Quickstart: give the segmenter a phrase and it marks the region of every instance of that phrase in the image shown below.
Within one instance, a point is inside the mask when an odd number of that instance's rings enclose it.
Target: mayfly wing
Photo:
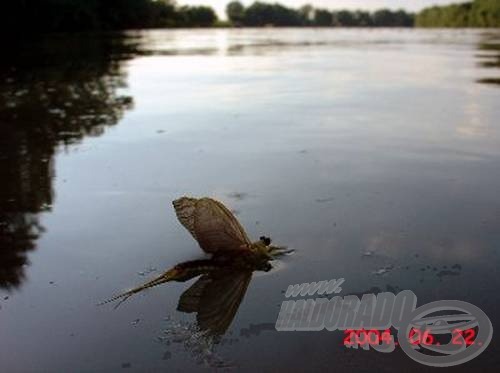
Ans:
[[[198,201],[196,211],[195,228],[200,246],[210,252],[222,250],[249,249],[250,245],[250,241],[247,236],[243,228],[236,218],[221,202],[207,198],[203,198]]]
[[[175,210],[176,215],[179,221],[190,233],[193,237],[197,240],[195,229],[195,215],[197,199],[187,197],[183,197],[173,201],[173,205]]]
[[[250,249],[250,241],[241,225],[235,217],[221,202],[208,198],[197,199],[187,197],[183,197],[174,201],[173,204],[177,216],[182,225],[191,233],[205,252],[214,253],[218,251],[244,249]]]
[[[187,290],[182,295],[179,301],[178,308],[179,311],[188,313],[197,312],[197,322],[200,329],[208,331],[213,335],[223,335],[226,331],[234,318],[249,285],[252,275],[252,271],[245,271],[243,272],[233,272],[204,275]]]

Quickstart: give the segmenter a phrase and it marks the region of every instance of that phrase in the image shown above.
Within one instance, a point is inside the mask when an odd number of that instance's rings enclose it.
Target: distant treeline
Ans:
[[[301,26],[342,27],[412,27],[414,22],[414,15],[401,10],[393,11],[386,9],[379,10],[372,13],[364,11],[350,11],[346,10],[332,11],[325,9],[314,8],[310,5],[305,5],[298,9],[286,7],[277,3],[266,3],[257,1],[245,8],[242,3],[238,1],[232,1],[227,5],[226,10],[228,18],[232,25],[253,27],[260,26]]]
[[[500,27],[500,0],[473,0],[475,1],[465,3],[431,7],[423,10],[417,15],[415,22],[417,27]]]
[[[422,27],[500,27],[500,0],[477,0],[467,3],[425,9],[416,15],[400,10],[395,11],[383,9],[372,12],[343,10],[333,11],[305,5],[297,9],[284,6],[277,3],[268,3],[257,1],[246,7],[240,1],[233,1],[228,4],[226,9],[228,21],[222,22],[218,20],[215,12],[210,6],[178,6],[174,0],[6,0],[0,6],[0,28],[5,33],[17,35],[50,32],[64,32],[179,27],[245,26],[246,27],[279,26],[352,27],[411,27],[415,25]]]
[[[214,25],[217,19],[216,12],[209,6],[176,6],[173,0],[7,0],[0,5],[0,28],[11,33],[52,32],[63,32],[109,30],[173,27],[208,27]]]
[[[372,13],[362,11],[331,11],[324,9],[316,9],[308,4],[296,10],[276,3],[255,2],[246,8],[238,1],[229,3],[227,7],[228,22],[219,21],[214,10],[208,6],[178,6],[174,0],[8,0],[0,4],[0,28],[10,34],[50,32],[65,32],[175,27],[247,26],[342,26],[351,27],[355,26],[378,27],[405,26],[412,27],[414,15],[401,11],[380,10]]]

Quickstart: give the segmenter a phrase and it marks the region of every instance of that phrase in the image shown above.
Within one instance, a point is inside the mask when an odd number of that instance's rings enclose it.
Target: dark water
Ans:
[[[275,332],[273,328],[285,290],[289,284],[345,277],[344,293],[409,289],[417,293],[419,305],[435,300],[458,299],[475,304],[490,316],[494,329],[500,327],[498,281],[500,219],[500,31],[333,30],[207,30],[132,33],[125,35],[83,35],[75,39],[57,37],[23,46],[16,45],[0,65],[0,371],[5,372],[197,371],[227,365],[247,371],[318,370],[426,370],[399,350],[389,354],[344,348],[341,332]],[[181,195],[215,196],[233,210],[253,240],[264,234],[296,250],[294,254],[277,261],[272,272],[254,272],[228,330],[215,341],[197,337],[195,315],[176,311],[179,296],[195,281],[167,284],[130,299],[118,309],[95,304],[124,289],[143,283],[179,262],[203,257],[200,249],[176,219],[170,202]],[[488,369],[500,363],[496,334],[485,353],[459,369]],[[382,268],[390,268],[386,274],[375,274]]]

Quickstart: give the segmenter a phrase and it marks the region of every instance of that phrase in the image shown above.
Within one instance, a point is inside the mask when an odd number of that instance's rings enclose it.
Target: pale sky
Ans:
[[[290,7],[297,8],[307,3],[319,8],[338,9],[357,9],[372,10],[382,8],[398,9],[401,8],[411,11],[416,11],[428,6],[454,3],[467,1],[465,0],[260,0],[264,2],[274,3],[276,2]],[[178,5],[211,5],[217,12],[219,17],[225,19],[225,7],[230,0],[177,0]],[[247,6],[254,2],[254,0],[240,0],[243,4]]]

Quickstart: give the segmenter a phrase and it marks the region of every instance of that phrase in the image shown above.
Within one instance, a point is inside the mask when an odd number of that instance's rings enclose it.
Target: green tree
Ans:
[[[349,27],[356,26],[356,21],[353,13],[349,11],[345,10],[340,10],[342,11],[335,12],[333,16],[334,18],[334,24],[337,26],[345,27]]]
[[[0,30],[11,38],[26,35],[39,35],[40,33],[92,31],[99,30],[113,30],[136,29],[158,27],[212,25],[215,12],[210,7],[192,7],[188,9],[176,7],[173,0],[11,0],[0,3]]]
[[[281,26],[297,26],[301,25],[301,16],[299,12],[293,9],[277,4],[272,4],[260,2],[255,2],[246,9],[245,13],[244,24],[247,26],[264,26],[268,25]]]
[[[229,20],[234,24],[238,25],[242,24],[243,21],[245,16],[245,8],[240,1],[233,1],[229,3],[228,3],[226,7],[226,14]]]
[[[373,14],[373,25],[379,27],[392,26],[394,23],[394,19],[393,14],[390,10],[386,9],[382,9],[375,11]]]
[[[313,25],[314,21],[315,11],[312,5],[308,4],[305,5],[301,6],[298,11],[300,16],[302,20],[302,25],[307,26]]]
[[[370,13],[366,11],[361,11],[359,10],[354,12],[354,17],[356,21],[356,25],[359,26],[364,27],[368,27],[373,25],[373,22],[372,17]]]
[[[469,20],[471,26],[476,27],[500,27],[500,1],[496,0],[477,0],[472,3],[470,11],[470,15]]]
[[[323,9],[316,9],[314,13],[314,18],[313,22],[315,26],[332,26],[333,22],[333,16],[331,12],[327,10]]]
[[[457,4],[452,4],[447,6],[433,7],[424,9],[416,16],[416,26],[421,27],[500,27],[500,0],[475,0],[472,2]]]
[[[185,27],[209,27],[214,25],[217,20],[217,16],[215,12],[211,7],[203,6],[184,6],[179,9],[180,20],[179,25]]]

